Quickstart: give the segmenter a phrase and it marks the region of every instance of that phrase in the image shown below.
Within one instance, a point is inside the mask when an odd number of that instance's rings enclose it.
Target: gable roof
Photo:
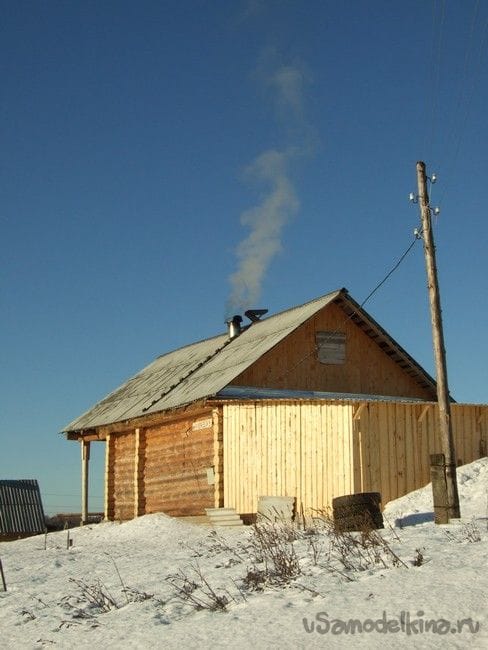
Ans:
[[[159,357],[153,362],[85,413],[64,427],[65,432],[81,431],[116,422],[120,422],[186,405],[217,394],[238,376],[292,332],[327,305],[334,302],[343,309],[348,319],[352,320],[407,372],[416,378],[420,385],[435,389],[435,381],[364,310],[349,295],[346,289],[340,289],[309,302],[261,320],[244,329],[238,337],[230,340],[227,333],[189,345]]]
[[[44,532],[46,527],[40,491],[37,480],[0,480],[0,536],[18,535],[39,534]]]

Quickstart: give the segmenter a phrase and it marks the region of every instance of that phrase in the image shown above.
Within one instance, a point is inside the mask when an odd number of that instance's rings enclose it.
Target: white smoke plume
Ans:
[[[266,185],[267,191],[258,205],[244,212],[241,216],[242,225],[250,227],[250,234],[238,245],[237,254],[239,262],[237,271],[230,276],[231,292],[228,309],[228,315],[256,305],[260,297],[263,277],[272,259],[282,248],[281,237],[283,226],[298,209],[299,205],[292,183],[289,179],[287,167],[290,155],[284,152],[270,150],[259,155],[247,169],[245,174]]]
[[[283,150],[269,149],[258,155],[245,171],[245,177],[264,188],[259,203],[241,214],[241,224],[250,229],[249,235],[238,245],[236,252],[238,263],[237,269],[229,278],[231,291],[226,310],[227,317],[240,312],[248,308],[257,306],[261,295],[263,279],[270,264],[275,255],[282,250],[282,232],[285,225],[298,210],[299,202],[290,175],[290,164],[295,156],[303,154],[306,148],[305,141]],[[297,134],[306,124],[303,118],[303,88],[306,77],[303,71],[297,66],[270,66],[268,54],[258,70],[259,77],[271,91],[278,113],[289,131],[292,126]]]

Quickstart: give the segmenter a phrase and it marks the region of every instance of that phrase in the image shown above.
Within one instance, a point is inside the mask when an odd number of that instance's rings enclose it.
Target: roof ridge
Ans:
[[[147,406],[143,407],[142,411],[146,412],[163,399],[196,372],[214,358],[235,339],[227,337],[225,333],[223,334],[200,341],[169,352],[167,355],[189,348],[196,345],[226,336],[225,340],[212,353],[192,367],[186,374],[178,378],[178,380],[152,400]],[[302,304],[277,313],[270,317],[256,323],[251,323],[242,329],[245,331],[251,328],[251,326],[262,322],[268,322],[275,317],[279,317],[286,313],[295,311],[303,308],[316,302],[318,303],[335,294],[339,294],[344,291],[348,292],[344,289],[331,292]],[[165,355],[161,355],[158,359],[164,357]]]
[[[332,291],[318,297],[305,302],[305,303],[288,308],[264,318],[259,322],[263,322],[268,321],[276,317],[281,316],[286,313],[301,309],[313,303],[318,302],[330,297],[335,294],[340,295],[338,294],[344,293],[348,294],[347,288],[343,288]]]
[[[257,324],[260,322],[267,322],[276,317],[282,316],[282,315],[305,307],[315,302],[318,302],[334,294],[339,294],[343,292],[348,293],[347,288],[341,288],[305,302],[299,305],[293,306],[272,314],[257,321],[244,326],[242,329],[244,331],[248,329],[253,325]],[[179,347],[175,348],[157,356],[155,360],[162,358],[166,356],[182,350],[187,349],[200,344],[211,341],[227,335],[225,331],[222,333],[207,337]]]

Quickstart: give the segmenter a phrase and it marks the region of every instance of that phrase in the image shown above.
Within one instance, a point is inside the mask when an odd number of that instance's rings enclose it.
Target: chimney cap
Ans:
[[[230,324],[232,323],[237,325],[243,322],[243,317],[238,314],[235,315],[226,319],[225,322],[226,324]]]
[[[237,314],[229,318],[225,321],[228,327],[228,331],[229,339],[231,340],[235,338],[240,335],[241,331],[242,316]]]
[[[268,313],[268,309],[250,309],[245,312],[245,316],[254,323],[260,321],[261,317]]]

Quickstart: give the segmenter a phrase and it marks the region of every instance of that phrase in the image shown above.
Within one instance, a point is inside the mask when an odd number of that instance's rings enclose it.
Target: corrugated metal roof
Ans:
[[[31,534],[38,534],[44,532],[46,527],[40,491],[37,480],[0,480],[0,535]]]
[[[251,325],[236,338],[231,340],[225,334],[184,347],[160,357],[84,414],[66,426],[63,431],[78,431],[125,420],[191,403],[215,394],[306,320],[339,295],[341,291],[337,291],[305,304],[283,312]]]
[[[383,349],[388,345],[388,354],[396,356],[395,360],[411,374],[416,376],[422,385],[435,387],[435,381],[349,297],[346,289],[340,289],[300,306],[295,307],[250,325],[237,337],[231,340],[225,334],[190,345],[161,356],[85,413],[67,425],[63,430],[67,432],[83,431],[107,424],[116,423],[189,404],[215,395],[278,343],[329,303],[335,302],[344,310],[351,309],[354,316],[361,315],[360,327],[367,322],[368,333]]]
[[[240,401],[244,400],[255,401],[263,400],[306,401],[341,401],[368,402],[411,403],[434,403],[420,398],[415,398],[349,393],[345,393],[273,389],[241,386],[227,386],[216,394],[215,399],[218,401]]]

